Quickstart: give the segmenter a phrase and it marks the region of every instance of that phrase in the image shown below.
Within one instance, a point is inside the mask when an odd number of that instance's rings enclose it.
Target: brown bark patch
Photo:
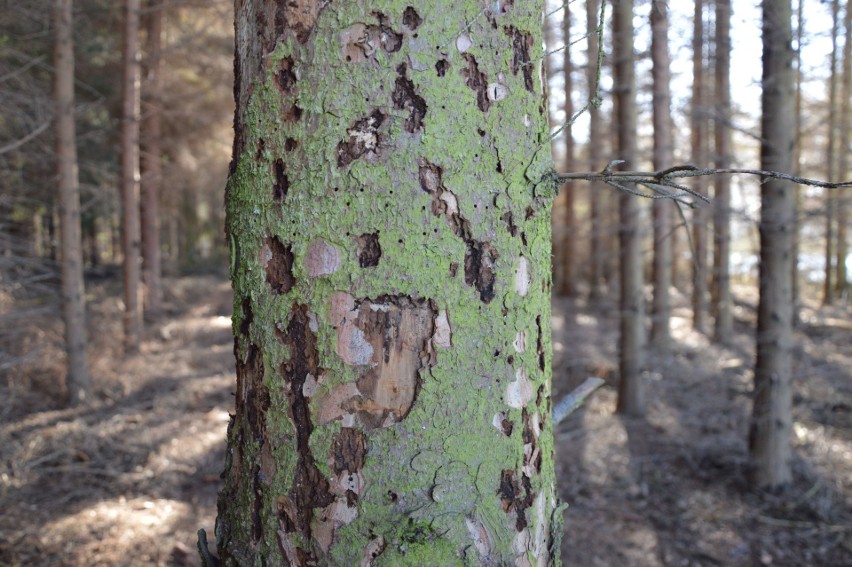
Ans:
[[[291,358],[283,363],[281,369],[284,379],[290,386],[287,392],[290,417],[294,425],[298,458],[292,488],[289,495],[295,507],[294,529],[309,539],[314,508],[327,506],[335,500],[331,493],[328,481],[317,467],[312,453],[309,441],[313,428],[308,402],[303,392],[303,386],[309,375],[317,376],[321,373],[315,335],[310,328],[310,317],[306,306],[294,304],[291,310],[290,320],[285,330],[278,333],[279,339],[290,349]]]
[[[347,399],[338,401],[333,390],[328,396],[334,407],[327,408],[327,415],[355,414],[361,423],[370,428],[386,427],[405,418],[416,400],[420,385],[419,370],[430,363],[429,341],[434,332],[436,311],[428,301],[404,296],[383,296],[373,300],[367,299],[356,303],[350,296],[341,293],[332,298],[330,315],[337,332],[336,350],[347,364],[362,367],[363,371],[354,389],[352,383],[338,389],[341,394],[352,393]],[[329,405],[323,399],[321,406]]]
[[[437,61],[435,65],[435,69],[438,77],[444,77],[446,74],[450,66],[449,62],[445,59],[440,59],[442,60]]]
[[[285,172],[285,168],[283,160],[277,158],[273,164],[273,168],[275,180],[273,186],[273,195],[276,200],[283,201],[287,195],[290,184],[289,178]]]
[[[401,110],[407,110],[409,114],[404,123],[404,127],[407,132],[413,133],[423,128],[423,120],[427,111],[427,105],[425,99],[417,94],[413,82],[406,77],[407,66],[403,63],[397,68],[398,75],[392,95],[392,100],[396,109]]]
[[[395,31],[386,24],[386,19],[381,13],[377,13],[378,25],[368,25],[364,23],[356,23],[340,32],[339,38],[341,43],[341,54],[345,61],[352,63],[358,63],[375,57],[375,53],[380,49],[388,53],[395,53],[402,47],[403,35]]]
[[[502,220],[506,223],[507,229],[512,237],[516,237],[518,233],[518,229],[514,222],[514,218],[513,214],[510,210],[502,216]]]
[[[419,27],[423,20],[414,7],[408,6],[404,11],[402,20],[403,24],[409,29],[413,31]]]
[[[321,3],[314,0],[279,0],[275,16],[275,34],[277,38],[281,38],[287,29],[291,30],[298,41],[303,44],[307,42],[314,27],[320,10]]]
[[[293,70],[293,61],[291,57],[286,57],[279,62],[279,69],[275,75],[276,83],[279,89],[283,95],[290,95],[297,80],[295,72]]]
[[[488,304],[494,298],[494,288],[495,278],[494,265],[498,257],[497,251],[490,243],[471,240],[467,242],[467,249],[464,262],[465,274],[465,283],[475,287],[480,295],[480,300]]]
[[[362,431],[352,428],[342,428],[334,436],[332,444],[333,470],[338,474],[348,471],[350,473],[354,473],[362,469],[364,464],[367,448],[367,440],[365,435]]]
[[[525,510],[532,505],[534,498],[530,480],[526,475],[522,475],[521,482],[519,486],[516,472],[511,469],[504,469],[501,473],[497,491],[500,498],[503,510],[507,513],[515,512],[516,516],[516,530],[519,532],[523,531],[528,525],[525,515]]]
[[[437,192],[442,187],[442,171],[440,167],[431,163],[424,159],[420,159],[419,176],[419,181],[421,189],[426,193],[433,194]]]
[[[377,232],[363,234],[357,237],[357,241],[358,245],[357,252],[360,267],[365,268],[378,266],[382,253],[379,238],[378,230]]]
[[[347,139],[340,142],[337,147],[337,165],[344,168],[360,157],[377,157],[381,139],[379,131],[386,117],[380,110],[374,110],[371,114],[355,122],[351,128],[347,129]]]
[[[242,318],[240,324],[240,333],[247,337],[249,333],[250,327],[253,320],[253,311],[251,305],[251,300],[248,298],[244,298],[242,302]]]
[[[540,315],[536,317],[537,333],[537,342],[536,340],[537,347],[537,351],[540,371],[545,371],[545,352],[543,343],[542,328],[541,317]]]
[[[460,71],[465,80],[465,85],[476,93],[477,106],[483,112],[487,112],[490,106],[490,102],[487,91],[488,81],[486,75],[479,71],[478,64],[474,56],[468,53],[463,53],[462,56],[468,66]]]
[[[533,67],[530,60],[530,51],[533,41],[532,35],[528,32],[523,32],[512,26],[504,28],[504,31],[510,39],[512,44],[513,54],[511,66],[513,74],[517,75],[519,71],[523,74],[525,89],[529,92],[534,92],[533,71]]]
[[[295,281],[292,271],[294,259],[290,245],[285,245],[276,237],[267,237],[263,249],[263,262],[266,275],[266,281],[270,286],[274,294],[286,294],[293,288]]]

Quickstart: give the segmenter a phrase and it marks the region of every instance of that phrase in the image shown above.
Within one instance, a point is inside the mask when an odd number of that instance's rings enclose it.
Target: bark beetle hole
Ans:
[[[465,272],[465,283],[475,287],[480,294],[481,301],[487,304],[493,299],[495,278],[494,269],[494,264],[498,256],[497,252],[490,243],[470,240],[467,244],[464,266]]]
[[[476,59],[468,53],[463,53],[462,56],[468,66],[460,71],[465,79],[465,85],[475,92],[478,108],[483,112],[487,112],[490,106],[490,101],[487,94],[487,89],[488,81],[486,75],[479,71]]]
[[[444,77],[449,69],[450,64],[446,59],[442,59],[437,61],[435,65],[436,72],[438,77]]]
[[[291,93],[292,89],[296,82],[296,76],[292,68],[293,66],[293,60],[289,57],[285,57],[279,64],[279,69],[275,77],[277,84],[282,93],[286,95]]]
[[[419,27],[423,20],[418,13],[412,6],[407,6],[403,13],[403,24],[411,30],[415,30]]]
[[[267,283],[271,286],[273,294],[284,294],[289,292],[293,288],[295,281],[292,271],[294,259],[290,245],[285,246],[277,237],[268,237],[265,242],[265,251],[268,251],[269,257],[265,267]]]
[[[395,86],[392,95],[392,99],[394,106],[397,110],[407,110],[409,114],[404,123],[405,130],[411,134],[422,128],[427,109],[426,100],[416,93],[413,82],[406,77],[407,66],[403,62],[397,69],[398,76],[395,82]]]
[[[532,46],[532,35],[527,32],[523,32],[511,26],[504,29],[505,33],[511,39],[513,52],[512,64],[511,65],[513,74],[517,75],[520,70],[523,74],[525,87],[528,92],[534,92],[533,69],[530,60],[529,52]]]
[[[291,138],[287,138],[285,142],[285,151],[290,152],[294,150],[298,147],[298,143],[295,139]]]
[[[379,238],[379,231],[372,233],[366,233],[357,237],[358,245],[358,257],[360,267],[365,268],[378,266],[382,253]]]
[[[346,167],[355,160],[366,155],[375,155],[381,140],[378,131],[386,117],[380,110],[374,110],[371,114],[355,122],[347,131],[348,138],[337,145],[337,166]]]
[[[283,160],[277,159],[273,165],[275,180],[273,187],[273,195],[276,200],[283,201],[287,194],[289,189],[290,183],[289,179],[284,170],[284,165]]]

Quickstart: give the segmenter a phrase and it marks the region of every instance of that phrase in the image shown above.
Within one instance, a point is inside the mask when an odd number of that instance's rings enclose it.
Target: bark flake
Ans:
[[[347,139],[340,142],[337,147],[337,167],[345,167],[361,157],[374,158],[378,156],[378,151],[381,140],[379,129],[382,125],[386,117],[380,110],[374,110],[371,114],[355,122],[347,131]]]
[[[406,75],[407,67],[403,62],[397,69],[398,76],[395,82],[395,86],[392,95],[392,100],[396,109],[401,110],[407,110],[409,114],[404,123],[404,127],[407,132],[413,133],[423,128],[423,120],[427,111],[427,105],[425,99],[417,94],[414,84]]]
[[[476,93],[477,106],[483,112],[487,112],[491,103],[488,96],[488,80],[486,75],[479,71],[478,64],[474,56],[468,53],[463,53],[462,56],[468,66],[460,71],[465,80],[465,85]]]

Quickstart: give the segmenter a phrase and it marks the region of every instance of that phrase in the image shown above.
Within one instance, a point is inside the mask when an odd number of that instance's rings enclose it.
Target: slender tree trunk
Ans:
[[[566,236],[562,239],[561,278],[561,294],[568,296],[576,295],[576,241],[578,234],[575,215],[575,193],[574,184],[569,182],[563,186],[565,201],[564,221],[566,228]],[[574,113],[574,108],[572,98],[573,88],[571,54],[571,35],[570,31],[571,21],[571,16],[568,2],[564,6],[563,29],[563,39],[565,47],[563,54],[563,71],[565,90],[565,112],[567,124],[563,132],[565,139],[565,156],[563,166],[563,171],[573,171],[575,167],[575,149],[572,126],[570,120]]]
[[[589,260],[590,272],[590,299],[596,301],[602,297],[604,289],[604,217],[603,185],[593,182],[589,185],[589,195],[591,230]],[[595,102],[597,98],[599,42],[598,33],[592,33],[599,25],[599,11],[600,4],[598,0],[587,0],[587,28],[589,32],[587,38],[587,83],[589,100]],[[589,140],[587,148],[590,171],[597,171],[603,167],[600,147],[604,136],[599,107],[593,103],[589,109]]]
[[[714,308],[715,315],[714,332],[716,342],[727,343],[733,338],[733,318],[730,282],[730,177],[726,175],[719,175],[714,177],[715,190],[713,208],[714,214]],[[731,118],[730,69],[730,27],[731,5],[730,0],[716,0],[715,10],[716,14],[715,82],[716,120],[714,129],[715,137],[715,160],[717,169],[730,168],[731,136],[729,126]]]
[[[160,72],[162,21],[164,8],[161,0],[149,0],[147,4],[148,12],[145,19],[146,45],[143,67],[142,98],[143,117],[141,123],[140,165],[141,169],[141,206],[142,278],[144,285],[144,299],[145,315],[154,319],[160,315],[162,298],[159,199],[162,182],[161,149],[161,106],[162,90]]]
[[[837,127],[837,39],[839,24],[839,0],[832,0],[832,27],[831,32],[832,48],[830,58],[829,97],[829,114],[827,126],[826,174],[826,179],[835,181],[837,170],[837,154],[836,149]],[[835,271],[833,265],[835,252],[834,247],[835,235],[834,230],[835,224],[836,192],[831,190],[826,190],[825,247],[825,273],[823,291],[823,303],[829,305],[833,303],[835,287],[834,282]]]
[[[125,0],[124,8],[125,20],[122,69],[122,118],[121,141],[122,199],[122,237],[124,289],[124,341],[125,351],[129,353],[138,351],[142,324],[140,291],[139,162],[139,100],[140,76],[138,56],[139,0]]]
[[[704,71],[705,67],[704,52],[704,41],[703,0],[695,0],[694,5],[693,60],[693,84],[691,118],[691,131],[692,161],[700,166],[707,163],[707,123],[705,101]],[[707,223],[708,211],[703,206],[693,209],[693,234],[694,256],[692,264],[693,272],[693,293],[692,297],[693,317],[693,325],[696,330],[704,332],[707,326],[708,282],[707,249]],[[707,194],[708,183],[705,177],[698,177],[695,182],[695,190],[703,194]]]
[[[652,35],[651,53],[653,64],[653,119],[654,141],[653,166],[655,170],[660,170],[671,166],[672,142],[670,79],[670,59],[668,43],[668,8],[666,0],[653,0],[651,4],[650,20]],[[671,312],[670,293],[672,269],[672,256],[671,245],[673,205],[670,200],[656,200],[653,206],[654,232],[653,295],[651,341],[658,351],[665,352],[670,349],[670,322]]]
[[[627,194],[619,194],[619,209],[620,315],[619,359],[620,377],[618,396],[618,411],[630,415],[643,415],[645,407],[641,375],[641,356],[644,337],[644,318],[641,241],[638,216],[641,212],[637,198]],[[617,135],[617,157],[625,162],[622,167],[628,170],[634,167],[637,143],[636,134],[637,117],[636,112],[633,43],[633,0],[616,0],[613,5],[614,80],[616,129]]]
[[[75,404],[87,401],[90,395],[90,385],[87,367],[87,342],[80,207],[77,154],[75,133],[73,15],[73,0],[53,0],[54,43],[53,62],[55,71],[54,80],[54,93],[56,112],[56,149],[58,172],[58,197],[60,213],[61,279],[61,295],[62,311],[65,328],[65,342],[67,357],[67,370],[66,385],[70,403]]]
[[[796,81],[795,104],[795,134],[793,163],[795,175],[802,176],[802,151],[804,134],[803,130],[802,109],[802,84],[804,76],[802,69],[802,48],[804,36],[804,0],[797,0],[796,27]],[[796,185],[792,188],[795,194],[795,208],[796,212],[794,220],[793,241],[792,283],[793,305],[793,326],[798,326],[800,319],[800,281],[798,269],[798,264],[800,245],[801,220],[800,215],[802,208],[802,192],[800,186]]]
[[[789,182],[775,179],[763,179],[761,187],[761,207],[760,297],[758,310],[757,355],[755,370],[754,402],[749,445],[752,462],[752,481],[758,487],[779,487],[791,482],[792,373],[791,368],[792,325],[792,293],[791,268],[792,228],[794,220],[794,193]],[[794,127],[794,88],[791,16],[791,0],[763,0],[763,71],[761,168],[765,170],[787,172],[791,170]]]
[[[845,8],[844,19],[844,45],[842,61],[842,76],[840,119],[840,153],[838,167],[838,178],[843,179],[849,179],[850,174],[849,163],[849,154],[852,149],[850,145],[850,129],[852,129],[852,111],[849,106],[852,101],[852,12],[847,1]],[[837,194],[836,290],[839,297],[845,297],[849,283],[846,265],[847,257],[849,252],[848,235],[848,211],[850,195],[849,188],[834,190]]]
[[[546,146],[547,127],[540,83],[542,1],[506,4],[497,12],[475,0],[442,1],[414,8],[394,2],[237,0],[236,8],[236,137],[226,199],[227,231],[231,246],[237,388],[216,529],[217,548],[224,565],[557,565],[562,512],[556,501],[550,419],[550,205],[537,184],[553,167]]]

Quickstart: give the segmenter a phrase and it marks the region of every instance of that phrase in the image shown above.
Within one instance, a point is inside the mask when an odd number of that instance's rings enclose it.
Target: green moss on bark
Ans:
[[[535,185],[550,167],[539,74],[541,3],[517,3],[496,14],[472,1],[416,9],[405,2],[379,2],[365,12],[356,3],[334,3],[319,12],[310,35],[284,24],[272,49],[253,70],[242,70],[243,110],[238,125],[244,140],[229,180],[226,202],[235,298],[235,356],[244,362],[254,348],[261,353],[263,375],[247,375],[246,392],[263,386],[270,395],[262,435],[253,434],[250,411],[238,405],[229,436],[229,454],[217,525],[217,545],[226,564],[250,565],[295,563],[400,565],[459,564],[557,564],[558,556],[550,557],[551,532],[561,530],[555,496],[550,423],[550,216],[548,200],[535,196]],[[403,416],[386,412],[367,418],[377,402],[359,388],[371,365],[358,360],[363,321],[344,323],[332,306],[343,293],[366,310],[403,313],[412,300],[427,306],[433,320],[415,373],[398,378],[416,385],[414,401]],[[334,463],[335,438],[344,427],[363,432],[367,447],[360,470],[337,474]],[[260,26],[259,12],[274,15],[276,4],[255,0],[238,9],[238,26]],[[362,268],[358,253],[360,235],[374,234],[381,252],[376,262]],[[441,169],[441,194],[421,188],[419,168],[425,161]],[[311,330],[293,338],[294,306],[303,306]],[[293,286],[274,288],[266,276],[272,268],[292,276]],[[294,259],[283,268],[267,241],[274,236]],[[472,57],[485,83],[479,93],[465,75]],[[316,353],[316,359],[299,364],[316,372],[292,369],[302,349]],[[447,314],[449,338],[438,336],[438,313]],[[306,513],[294,510],[294,502],[323,502]],[[316,470],[315,486],[305,487],[298,476]],[[247,29],[242,38],[269,37],[269,30]],[[338,344],[345,324],[352,344]],[[310,416],[306,436],[300,415]],[[481,109],[483,92],[489,101],[486,113]],[[237,46],[251,51],[250,38]]]

